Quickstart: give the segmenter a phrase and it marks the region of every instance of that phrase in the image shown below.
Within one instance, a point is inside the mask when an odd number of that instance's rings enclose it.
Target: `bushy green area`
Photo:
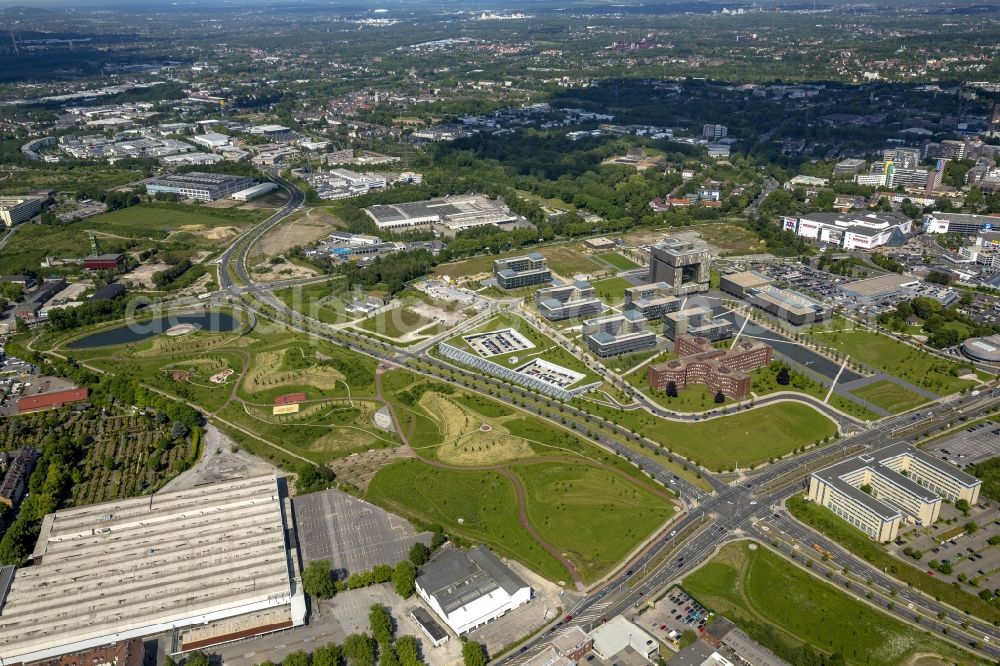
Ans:
[[[726,545],[708,564],[685,578],[684,587],[702,603],[731,619],[752,637],[792,664],[855,664],[867,666],[894,666],[915,653],[928,653],[942,656],[962,664],[979,662],[945,642],[878,611],[818,579],[777,555],[760,547],[750,551],[747,543]]]
[[[373,478],[365,495],[368,499],[393,511],[416,519],[426,524],[440,524],[448,533],[485,543],[502,554],[520,561],[550,580],[567,581],[570,577],[564,566],[541,546],[518,522],[518,504],[515,489],[510,481],[497,472],[469,470],[457,471],[437,468],[418,460],[405,460],[383,468]]]
[[[852,394],[888,411],[895,414],[904,412],[926,403],[928,399],[901,386],[888,380],[882,380],[851,391]]]
[[[1000,602],[992,604],[941,579],[927,575],[924,571],[890,555],[882,545],[869,539],[866,535],[824,507],[811,503],[798,495],[786,501],[786,506],[792,515],[832,539],[871,564],[882,569],[901,582],[952,606],[991,622],[1000,622]]]
[[[667,520],[675,512],[672,504],[614,473],[594,467],[561,463],[517,465],[511,469],[522,479],[527,494],[529,519],[544,539],[562,549],[576,565],[584,582],[593,581],[623,559],[648,535]]]
[[[983,480],[981,490],[981,494],[986,497],[996,501],[1000,501],[1000,457],[994,457],[969,467],[968,471]]]

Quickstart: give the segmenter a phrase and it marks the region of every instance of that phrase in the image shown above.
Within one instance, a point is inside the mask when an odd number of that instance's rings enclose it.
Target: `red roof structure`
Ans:
[[[307,398],[307,394],[303,392],[295,393],[276,396],[273,403],[277,406],[304,402]]]
[[[87,399],[89,395],[89,389],[85,388],[78,388],[46,393],[38,395],[26,396],[20,398],[18,402],[18,409],[19,413],[62,407],[66,404],[83,401]]]

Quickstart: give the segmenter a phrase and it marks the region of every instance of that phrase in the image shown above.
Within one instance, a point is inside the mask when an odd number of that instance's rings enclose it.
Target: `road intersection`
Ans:
[[[679,476],[646,451],[658,451],[658,445],[615,424],[567,405],[542,400],[520,387],[452,365],[421,350],[402,349],[348,330],[337,330],[292,309],[272,294],[268,284],[254,283],[245,264],[251,245],[301,206],[305,195],[293,184],[275,175],[275,180],[290,194],[288,203],[280,211],[237,239],[219,258],[221,292],[233,298],[250,295],[241,303],[261,318],[279,319],[285,325],[424,375],[513,404],[517,395],[531,400],[517,400],[517,406],[566,428],[564,416],[575,418],[570,427],[605,448],[629,460],[661,484],[676,491],[686,507],[685,514],[615,576],[582,598],[569,612],[573,616],[569,623],[586,629],[658,596],[665,589],[711,557],[721,545],[736,539],[753,538],[767,544],[776,543],[782,552],[820,557],[811,544],[816,544],[828,554],[832,582],[854,584],[847,589],[858,596],[871,591],[871,603],[907,622],[919,616],[922,627],[986,656],[1000,659],[1000,632],[995,627],[915,591],[788,516],[781,507],[786,499],[801,491],[811,469],[862,450],[876,450],[959,418],[974,419],[1000,403],[991,390],[987,395],[964,395],[926,407],[919,412],[890,417],[832,443],[774,463],[743,477],[737,484],[727,484],[704,469],[697,470],[713,489],[710,493]],[[500,657],[496,663],[520,665],[544,649],[550,634],[565,625],[561,620],[523,644],[515,654]],[[582,428],[580,422],[600,427]],[[671,415],[657,406],[666,418]]]

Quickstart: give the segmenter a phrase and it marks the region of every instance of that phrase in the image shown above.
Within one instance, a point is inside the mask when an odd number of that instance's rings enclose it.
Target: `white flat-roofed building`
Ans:
[[[610,663],[614,660],[616,656],[629,649],[633,650],[647,660],[652,661],[658,653],[659,643],[651,634],[621,615],[617,615],[610,620],[598,626],[588,634],[593,640],[593,650],[603,660]]]
[[[193,142],[211,149],[218,148],[230,144],[230,137],[227,135],[219,133],[209,132],[210,133],[199,134],[191,136],[190,139]]]
[[[367,215],[374,221],[378,228],[392,230],[435,226],[451,232],[455,232],[484,225],[504,225],[516,223],[521,219],[501,203],[490,199],[483,195],[469,195],[440,198],[417,202],[371,206],[364,209]]]
[[[233,640],[246,631],[262,633],[304,624],[306,610],[295,554],[286,543],[287,509],[274,475],[200,486],[196,488],[58,511],[45,517],[33,555],[34,565],[18,569],[0,616],[0,659],[5,663],[26,663],[136,637],[178,630],[180,651]]]
[[[233,194],[232,199],[239,201],[249,201],[278,189],[278,185],[273,182],[264,182]]]
[[[982,481],[908,444],[899,443],[872,453],[865,453],[813,473],[810,479],[809,498],[826,507],[877,541],[884,542],[895,539],[902,520],[926,527],[938,519],[943,498],[949,501],[967,500],[972,505],[978,501]]]
[[[824,243],[834,244],[847,249],[870,249],[888,244],[901,244],[905,242],[906,236],[912,232],[912,221],[902,213],[888,212],[850,212],[848,213],[811,213],[798,218],[795,228],[797,234]]]
[[[421,574],[416,578],[416,589],[419,595],[431,608],[455,633],[460,635],[485,624],[530,601],[532,592],[531,587],[490,551],[484,547],[480,546],[468,551],[463,551],[450,547],[442,549],[430,562],[423,566]]]

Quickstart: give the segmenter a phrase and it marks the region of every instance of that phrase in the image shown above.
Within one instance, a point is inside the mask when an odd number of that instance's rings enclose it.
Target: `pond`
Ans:
[[[200,330],[215,332],[229,332],[238,330],[240,322],[228,313],[218,312],[207,312],[198,314],[165,316],[139,322],[131,322],[122,326],[93,334],[75,341],[67,345],[67,349],[84,349],[133,343],[161,334],[174,327],[188,325]]]

